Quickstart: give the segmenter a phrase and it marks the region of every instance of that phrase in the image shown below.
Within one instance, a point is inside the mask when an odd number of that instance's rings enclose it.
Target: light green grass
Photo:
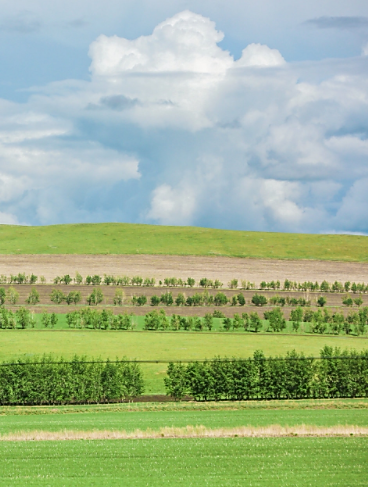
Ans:
[[[282,259],[308,259],[368,262],[368,238],[364,236],[296,234],[223,230],[194,227],[175,227],[117,223],[103,223],[99,224],[86,224],[60,225],[36,227],[0,225],[0,254],[153,254],[218,256]]]
[[[154,411],[132,412],[125,411],[107,412],[94,412],[92,408],[90,413],[59,413],[44,415],[14,415],[0,416],[0,428],[1,434],[31,431],[47,431],[82,430],[86,431],[99,430],[123,430],[130,432],[139,429],[144,431],[148,429],[157,430],[164,427],[204,426],[208,428],[228,428],[246,426],[267,426],[271,425],[294,426],[303,424],[324,427],[342,425],[368,426],[368,415],[366,409],[355,409],[309,410],[305,409],[297,410],[278,410],[244,409],[228,411],[223,410],[213,411],[190,410],[184,411]]]
[[[244,333],[245,334],[175,333],[104,331],[85,330],[48,331],[26,330],[0,331],[0,362],[24,356],[41,355],[48,352],[71,360],[74,354],[113,359],[124,357],[139,360],[199,360],[216,356],[239,357],[250,357],[257,348],[263,350],[266,356],[285,355],[288,351],[295,349],[299,352],[303,351],[307,356],[318,356],[324,345],[337,346],[344,348],[366,349],[368,345],[368,339],[342,336],[337,337],[297,335],[293,336]],[[166,374],[167,364],[142,364],[146,385],[146,393],[165,393],[163,379]]]
[[[226,439],[117,440],[95,441],[4,442],[0,444],[1,469],[0,476],[0,485],[13,486],[105,486],[156,487],[169,486],[196,487],[200,486],[223,487],[264,486],[297,487],[339,487],[366,486],[368,475],[368,442],[366,438],[234,438]]]

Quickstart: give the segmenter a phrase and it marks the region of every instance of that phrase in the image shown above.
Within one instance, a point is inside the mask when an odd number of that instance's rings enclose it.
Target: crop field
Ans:
[[[239,438],[193,439],[179,439],[67,441],[1,442],[0,451],[2,462],[0,484],[10,486],[77,486],[81,485],[116,486],[126,485],[135,486],[197,486],[201,485],[239,487],[244,485],[265,486],[277,485],[284,486],[366,486],[367,473],[368,443],[366,438]]]
[[[76,355],[97,359],[125,358],[140,361],[147,395],[157,402],[53,406],[0,406],[0,485],[12,486],[35,485],[75,486],[79,485],[184,486],[274,486],[364,486],[368,475],[368,399],[339,399],[196,402],[163,400],[168,362],[210,359],[216,356],[247,358],[260,349],[267,356],[283,355],[294,349],[308,356],[318,356],[325,345],[362,351],[368,348],[366,325],[358,332],[356,327],[334,336],[331,330],[311,333],[311,324],[301,321],[299,330],[295,333],[289,320],[281,333],[267,332],[268,322],[263,319],[263,313],[276,308],[269,299],[278,296],[310,301],[310,310],[316,311],[317,298],[326,297],[325,309],[331,314],[338,310],[345,322],[360,312],[364,322],[364,306],[368,306],[367,288],[350,295],[361,300],[350,307],[341,305],[346,293],[301,291],[261,290],[269,304],[261,307],[250,303],[255,290],[240,289],[241,279],[257,285],[268,280],[316,281],[368,283],[368,237],[338,235],[307,235],[227,231],[202,228],[117,224],[90,224],[41,227],[0,226],[0,273],[6,308],[21,312],[23,306],[34,313],[34,327],[7,329],[0,330],[0,361],[32,358],[47,354],[69,360]],[[95,286],[51,284],[56,276],[76,276],[77,271],[85,278],[89,275],[156,278],[156,287],[102,285],[103,299],[89,309],[111,311],[115,314],[132,314],[133,330],[100,329],[69,327],[66,313],[85,308],[87,299]],[[191,317],[219,311],[225,316],[256,312],[263,320],[259,333],[232,328],[225,332],[223,318],[213,318],[212,331],[144,331],[144,315],[155,309]],[[230,300],[241,291],[246,305],[214,305],[150,306],[151,297],[170,291],[175,300],[181,291],[187,298],[205,291],[213,297],[219,290]],[[225,285],[220,289],[157,286],[160,280],[174,276],[181,279],[218,279]],[[81,292],[79,304],[54,303],[49,299],[53,288],[65,293]],[[35,274],[40,278],[34,287],[4,278],[18,273]],[[54,328],[45,329],[41,313],[56,313],[58,322]],[[116,289],[124,292],[123,305],[113,306]],[[281,308],[287,321],[294,306],[287,300]],[[36,305],[26,301],[33,287],[40,295]],[[147,297],[147,304],[133,306],[132,299],[141,296]],[[19,293],[18,301],[11,304],[9,286]],[[238,289],[228,289],[232,279],[239,279]]]

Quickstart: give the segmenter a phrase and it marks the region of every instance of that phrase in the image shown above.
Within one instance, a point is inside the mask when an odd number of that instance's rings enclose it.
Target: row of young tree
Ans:
[[[280,399],[362,397],[368,397],[368,350],[360,352],[336,349],[326,346],[321,351],[319,359],[309,358],[294,351],[287,353],[286,357],[266,358],[263,352],[259,350],[254,352],[253,358],[245,359],[223,359],[217,358],[203,362],[197,362],[185,364],[179,363],[170,363],[167,370],[167,376],[164,380],[167,394],[178,401],[186,396],[192,396],[196,401],[221,400]]]
[[[101,285],[134,286],[155,287],[153,286],[177,287],[194,287],[211,288],[215,289],[222,288],[224,284],[217,279],[201,278],[198,282],[193,278],[189,277],[186,279],[171,277],[165,278],[157,282],[155,278],[144,278],[141,276],[116,276],[105,274],[101,276],[97,274],[93,275],[87,275],[85,278],[77,271],[74,278],[68,274],[61,276],[57,276],[51,281],[55,284],[73,284],[80,285],[84,284],[97,286]],[[320,283],[310,281],[298,282],[285,279],[283,284],[278,280],[266,281],[262,281],[257,288],[256,284],[246,280],[232,279],[226,285],[231,289],[238,289],[250,290],[254,289],[265,290],[301,291],[346,293],[350,292],[357,293],[368,293],[368,284],[347,281],[343,283],[338,281],[331,283],[325,280]],[[0,284],[35,284],[38,282],[45,285],[46,281],[44,276],[39,277],[33,274],[27,276],[24,272],[9,276],[3,275],[0,276]]]
[[[114,362],[108,361],[104,362],[100,361],[88,360],[84,357],[75,356],[69,363],[62,359],[56,360],[51,356],[41,356],[43,357],[14,361],[0,365],[0,405],[39,405],[78,404],[112,402],[120,402],[127,399],[140,396],[144,391],[144,384],[142,372],[138,364],[122,360]]]

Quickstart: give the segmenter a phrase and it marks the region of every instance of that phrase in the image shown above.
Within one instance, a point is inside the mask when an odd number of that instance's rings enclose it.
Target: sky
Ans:
[[[291,232],[368,234],[368,2],[364,0],[311,0],[307,3],[293,0],[227,0],[169,0],[52,0],[0,0],[0,224],[42,225],[93,222],[123,222],[171,225],[190,225],[228,229]]]

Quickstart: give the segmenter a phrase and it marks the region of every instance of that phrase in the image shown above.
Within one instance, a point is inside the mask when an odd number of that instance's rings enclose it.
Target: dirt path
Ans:
[[[322,261],[245,259],[239,258],[217,257],[140,255],[0,255],[0,274],[8,275],[23,272],[29,274],[33,273],[39,276],[44,275],[49,283],[55,276],[67,274],[74,276],[76,271],[80,272],[84,278],[87,274],[109,274],[117,276],[124,275],[132,276],[137,275],[144,277],[154,277],[158,280],[168,277],[186,278],[191,276],[197,280],[203,277],[211,279],[218,279],[225,284],[232,279],[245,279],[258,284],[262,281],[278,280],[283,281],[287,278],[294,281],[316,281],[320,282],[325,279],[329,282],[337,281],[368,282],[368,263],[355,263]]]

